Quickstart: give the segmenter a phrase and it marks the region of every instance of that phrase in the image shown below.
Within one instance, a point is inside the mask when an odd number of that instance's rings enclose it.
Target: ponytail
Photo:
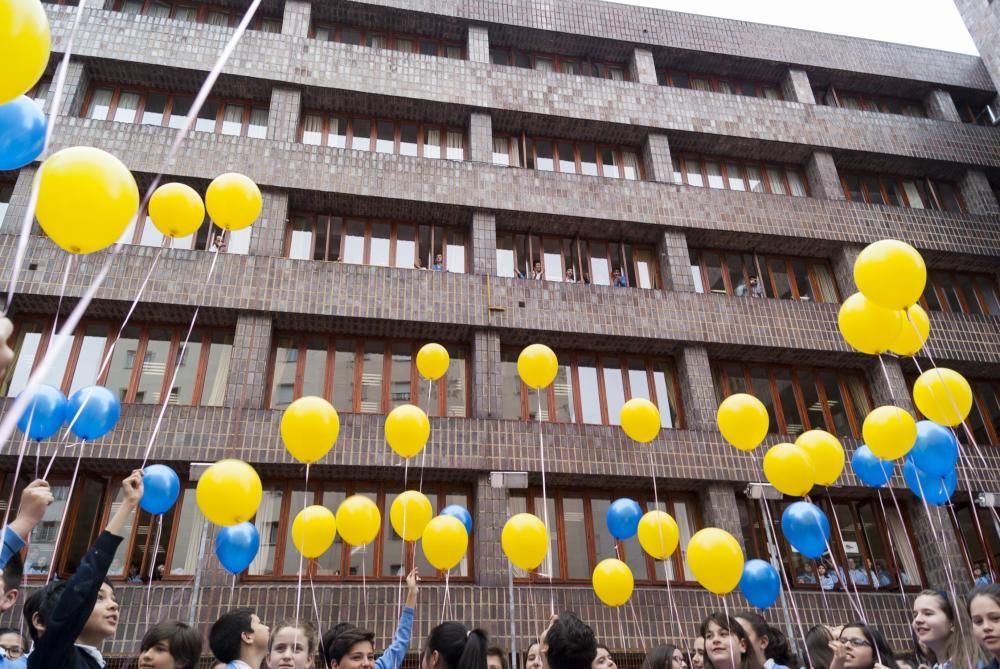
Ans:
[[[460,623],[456,622],[445,622],[432,629],[425,644],[424,651],[424,657],[430,657],[433,652],[437,652],[441,659],[443,669],[486,669],[487,659],[488,638],[486,633],[479,628],[470,630]]]
[[[485,669],[487,665],[487,657],[488,639],[486,633],[482,630],[477,628],[469,631],[465,645],[457,664],[453,669]]]

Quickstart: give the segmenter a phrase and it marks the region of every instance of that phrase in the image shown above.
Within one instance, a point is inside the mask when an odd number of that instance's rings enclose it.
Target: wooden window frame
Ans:
[[[841,96],[849,96],[858,99],[862,111],[903,116],[911,118],[929,118],[921,100],[884,95],[876,95],[851,91],[835,91],[833,97],[835,104],[821,103],[827,106],[834,106],[840,108],[845,108],[841,102]],[[890,103],[896,103],[904,110],[898,113],[890,110]],[[920,114],[906,113],[907,109],[918,110]],[[876,109],[868,108],[873,105]]]
[[[622,81],[631,81],[628,62],[620,62],[600,60],[593,60],[585,56],[573,56],[541,51],[542,52],[528,51],[511,47],[491,47],[490,51],[506,52],[510,66],[538,71],[537,65],[538,59],[547,59],[552,61],[553,69],[551,73],[564,74],[575,76],[584,76],[609,80],[614,80],[609,74],[612,69],[620,69],[624,75]],[[518,60],[519,55],[524,57],[529,61],[531,67],[523,67],[515,64]],[[563,71],[572,64],[576,64],[580,70],[579,74]],[[492,66],[492,56],[490,62]],[[599,74],[595,75],[596,70]]]
[[[449,133],[460,133],[463,138],[463,157],[460,161],[468,161],[470,149],[468,135],[465,129],[444,124],[420,122],[400,119],[382,118],[308,110],[304,110],[300,116],[298,134],[298,142],[304,144],[305,120],[307,116],[316,116],[322,118],[322,127],[319,144],[308,145],[332,149],[363,151],[367,153],[383,153],[387,155],[403,155],[400,150],[401,142],[401,128],[403,124],[416,125],[418,130],[417,155],[408,157],[425,158],[424,149],[427,144],[424,140],[427,130],[438,130],[440,134],[439,158],[428,158],[436,160],[456,160],[447,157]],[[375,148],[378,140],[378,126],[380,122],[394,124],[393,152],[377,152]],[[356,120],[370,123],[369,140],[369,149],[354,149],[352,145],[355,138],[354,127]],[[334,120],[344,120],[346,125],[344,147],[335,147],[328,143],[331,135],[330,128]]]
[[[978,520],[978,526],[982,528],[983,533],[992,532],[998,535],[1000,541],[1000,532],[986,509],[982,509],[983,514],[980,514],[980,509],[975,503],[955,500],[954,504],[955,508],[950,522],[956,534],[960,538],[959,542],[966,565],[970,570],[968,576],[972,576],[971,569],[974,565],[968,550],[968,544],[959,524],[956,523],[958,512],[964,510],[971,514],[976,514],[974,521]],[[994,553],[985,536],[980,537],[977,529],[973,538],[979,545],[985,557],[985,561],[994,579],[1000,574],[1000,558]]]
[[[165,18],[176,20],[178,8],[195,8],[197,12],[195,23],[206,24],[209,12],[225,13],[228,17],[228,27],[234,27],[238,25],[243,16],[242,12],[220,6],[202,4],[196,0],[144,0],[142,8],[138,15],[148,16],[151,7],[157,2],[168,5],[170,9],[169,15]],[[249,30],[263,30],[263,21],[277,21],[280,27],[281,18],[269,17],[255,15],[248,26]],[[124,11],[125,0],[117,0],[114,6],[115,11]]]
[[[625,165],[623,156],[626,152],[636,155],[637,177],[634,181],[642,181],[646,180],[645,168],[641,158],[642,152],[634,147],[619,145],[613,145],[594,142],[555,138],[544,136],[524,136],[524,140],[530,151],[525,154],[525,165],[530,154],[531,169],[535,171],[569,174],[560,170],[560,161],[558,147],[559,143],[572,145],[575,171],[571,173],[580,176],[592,177],[596,175],[586,175],[582,173],[580,154],[580,144],[592,144],[595,148],[595,156],[598,173],[596,177],[632,181],[625,178]],[[553,165],[553,170],[538,170],[537,165],[538,156],[537,147],[537,142],[550,142],[553,147],[552,159]],[[602,153],[606,150],[612,151],[615,159],[619,166],[619,176],[604,175],[604,164]]]
[[[420,55],[431,55],[421,53],[421,42],[434,43],[437,47],[436,57],[456,59],[447,55],[448,48],[459,48],[461,53],[460,61],[468,59],[466,45],[460,41],[408,33],[402,33],[388,30],[370,29],[341,23],[320,21],[314,23],[310,26],[309,35],[310,39],[317,39],[318,30],[326,30],[331,38],[326,41],[342,43],[342,33],[345,29],[358,32],[360,36],[360,46],[367,48],[376,48]],[[375,47],[368,45],[369,38],[379,36],[385,39],[386,47]],[[409,51],[405,51],[397,47],[398,40],[408,40],[413,42],[413,48]]]
[[[674,75],[686,75],[689,82],[691,78],[706,79],[710,82],[712,92],[743,97],[752,97],[762,99],[767,99],[765,89],[777,91],[778,99],[773,101],[781,101],[785,99],[780,84],[773,83],[757,80],[694,72],[689,72],[673,69],[662,69],[657,72],[660,84],[672,87],[686,88],[692,90],[690,86],[686,87],[674,85]],[[739,92],[744,85],[754,86],[755,95],[749,96]],[[733,92],[721,90],[723,83],[733,87]]]
[[[886,175],[869,172],[841,172],[840,176],[842,188],[846,198],[850,202],[854,202],[846,178],[851,177],[858,180],[865,203],[891,207],[900,206],[908,208],[913,208],[908,195],[902,185],[903,180],[912,181],[926,190],[928,201],[923,203],[926,209],[956,213],[967,213],[968,209],[957,184],[953,182],[945,182],[925,177],[903,177],[896,175]],[[943,206],[941,197],[937,193],[937,183],[944,183],[952,188],[959,207],[959,212],[953,212]],[[894,182],[902,196],[903,204],[899,205],[888,204],[889,200],[887,189],[885,185],[889,181]],[[865,181],[871,177],[879,182],[882,202],[873,202],[869,189]]]
[[[711,190],[724,190],[759,195],[751,190],[749,177],[747,171],[748,167],[756,167],[760,173],[764,194],[792,197],[812,197],[811,190],[800,165],[770,161],[748,161],[734,157],[702,154],[683,153],[674,157],[678,160],[683,185]],[[723,184],[723,188],[713,188],[708,185],[707,161],[719,163]],[[773,192],[767,171],[768,167],[777,168],[781,174],[785,194],[777,194]],[[805,196],[793,196],[788,175],[788,170],[796,172],[805,191]],[[735,176],[743,182],[744,190],[730,188],[730,165],[737,165],[741,173]],[[688,180],[689,163],[693,164],[691,171],[702,174],[703,186],[692,185]]]
[[[805,263],[811,289],[814,295],[826,295],[820,288],[816,267],[819,263],[825,265],[831,277],[834,276],[832,266],[827,259],[804,256],[786,256],[764,255],[751,252],[755,259],[756,275],[758,281],[770,285],[772,295],[768,295],[766,291],[764,297],[768,299],[785,299],[779,297],[770,263],[774,261],[785,263],[786,272],[793,297],[790,299],[801,300],[801,292],[798,287],[798,281],[793,270],[793,262],[797,260]],[[707,248],[696,248],[688,251],[693,263],[697,265],[702,278],[702,285],[706,288],[706,292],[711,292],[707,267],[704,257],[704,253],[712,253],[719,256],[726,296],[735,297],[735,290],[732,285],[727,259],[731,256],[738,257],[743,268],[744,279],[749,290],[749,279],[746,264],[742,262],[742,256],[747,255],[746,251],[735,251]],[[834,300],[811,300],[822,303],[838,303],[842,302],[839,288],[834,280]]]

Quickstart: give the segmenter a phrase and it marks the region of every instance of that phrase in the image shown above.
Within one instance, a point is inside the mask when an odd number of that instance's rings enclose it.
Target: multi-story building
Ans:
[[[282,409],[299,395],[322,394],[341,412],[340,442],[310,473],[308,500],[333,507],[349,493],[370,494],[384,512],[404,486],[404,464],[383,442],[382,419],[393,406],[410,401],[429,408],[433,429],[425,459],[409,467],[409,487],[420,479],[438,509],[454,501],[468,506],[476,521],[467,558],[449,579],[449,609],[442,612],[446,580],[387,527],[367,550],[345,550],[340,542],[311,565],[321,625],[357,620],[387,640],[396,622],[400,571],[416,561],[424,580],[415,639],[444,616],[478,623],[502,645],[522,650],[554,606],[578,611],[614,649],[637,654],[655,640],[689,642],[703,616],[723,603],[697,586],[683,560],[685,539],[700,527],[720,526],[741,539],[748,556],[768,557],[766,523],[788,501],[751,499],[747,484],[762,481],[760,458],[726,446],[715,426],[716,403],[731,391],[750,390],[770,407],[772,445],[813,427],[835,432],[852,452],[867,410],[892,401],[912,410],[907,387],[918,369],[910,359],[877,359],[852,352],[836,330],[838,303],[854,291],[851,264],[863,245],[886,236],[904,239],[922,251],[931,271],[923,302],[931,314],[933,360],[967,374],[977,395],[970,423],[983,457],[969,448],[953,510],[924,509],[896,476],[890,492],[865,489],[847,469],[836,486],[812,493],[834,521],[836,563],[870,562],[880,584],[855,583],[864,612],[899,644],[908,639],[906,600],[923,586],[970,583],[973,565],[1000,575],[1000,536],[993,512],[972,502],[979,492],[1000,490],[1000,261],[1000,130],[971,122],[997,91],[979,57],[791,29],[586,0],[451,0],[264,0],[175,161],[164,160],[182,117],[248,3],[217,0],[109,0],[83,12],[52,148],[89,144],[119,155],[145,187],[158,172],[201,190],[222,171],[243,171],[262,186],[265,211],[252,229],[232,235],[206,283],[215,237],[208,229],[169,248],[148,222],[128,231],[109,277],[49,380],[67,391],[99,381],[122,397],[123,416],[113,433],[84,449],[80,479],[68,497],[74,450],[64,450],[53,479],[60,502],[35,534],[27,559],[29,584],[47,570],[66,508],[54,571],[69,573],[116,503],[118,480],[142,460],[165,392],[170,402],[149,460],[173,465],[186,482],[178,506],[160,522],[140,514],[114,565],[124,617],[108,655],[128,657],[149,621],[170,617],[206,625],[230,604],[253,604],[267,623],[293,615],[299,561],[289,538],[290,521],[303,502],[303,469],[284,451],[277,431]],[[257,561],[234,583],[211,556],[212,537],[194,501],[195,464],[225,457],[249,460],[264,479],[265,498],[255,520],[264,541]],[[12,398],[49,345],[66,256],[39,233],[32,236],[12,315],[18,356],[0,391]],[[682,548],[662,566],[644,557],[634,540],[615,545],[603,521],[608,503],[623,494],[669,509],[682,528]],[[850,597],[815,586],[815,566],[791,551],[779,532],[771,553],[786,564],[792,587],[770,616],[799,636],[793,608],[804,625],[857,618]],[[539,432],[544,436],[553,562],[551,574],[511,574],[498,542],[503,522],[515,510],[542,511]],[[0,273],[5,283],[37,164],[0,176]],[[627,608],[605,609],[588,586],[592,567],[620,550],[638,585]],[[552,345],[561,362],[557,382],[537,400],[516,378],[516,352],[533,341]],[[664,430],[649,446],[630,442],[615,423],[624,400],[651,397],[661,408]],[[429,386],[416,375],[414,351],[427,340],[447,345],[453,360],[446,378]],[[104,374],[99,365],[156,254],[163,254]],[[48,4],[55,57],[66,48],[77,7]],[[64,311],[85,291],[102,261],[83,256],[68,279]],[[200,308],[191,347],[172,386],[168,375],[195,308]],[[145,574],[163,564],[163,577],[151,586],[126,583],[133,565]],[[8,445],[0,500],[7,500],[16,458]],[[527,489],[511,486],[498,471],[527,472]],[[56,57],[33,94],[44,104]],[[301,616],[316,617],[307,591]],[[41,444],[42,463],[59,446]]]

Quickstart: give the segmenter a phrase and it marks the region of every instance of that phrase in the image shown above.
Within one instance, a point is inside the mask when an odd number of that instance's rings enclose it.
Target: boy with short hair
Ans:
[[[260,667],[267,654],[270,635],[268,627],[262,624],[258,616],[249,608],[239,608],[223,614],[212,626],[209,632],[209,645],[213,655],[229,669],[256,669]]]
[[[142,470],[135,470],[122,483],[123,501],[95,543],[82,558],[76,571],[69,580],[51,583],[33,594],[24,605],[24,616],[35,644],[26,664],[29,669],[103,669],[105,662],[100,650],[103,641],[115,634],[119,613],[113,588],[105,579],[117,549],[122,540],[127,521],[138,506],[143,493]]]

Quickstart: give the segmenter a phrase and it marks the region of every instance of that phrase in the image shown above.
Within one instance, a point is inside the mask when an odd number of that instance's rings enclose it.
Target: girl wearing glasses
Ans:
[[[831,641],[830,645],[833,651],[833,659],[830,665],[830,669],[887,669],[895,666],[894,660],[895,654],[881,632],[875,628],[860,622],[856,622],[845,625],[836,641]]]

